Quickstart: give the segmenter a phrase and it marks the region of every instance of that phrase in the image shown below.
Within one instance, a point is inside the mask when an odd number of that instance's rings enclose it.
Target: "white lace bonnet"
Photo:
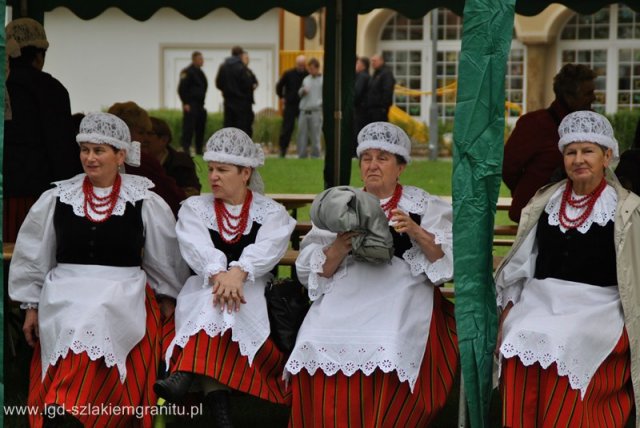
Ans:
[[[231,127],[227,127],[217,131],[207,140],[206,150],[202,158],[208,162],[217,162],[253,168],[254,170],[248,187],[262,194],[264,190],[264,184],[260,176],[255,169],[260,166],[264,165],[265,156],[261,145],[253,142],[251,138],[243,131],[237,128]]]
[[[79,132],[76,138],[77,143],[85,142],[97,144],[108,144],[118,149],[126,151],[125,163],[132,166],[140,166],[140,143],[136,141],[131,141],[129,129],[125,122],[121,119],[113,114],[101,112],[87,114],[82,120],[80,124]]]
[[[619,150],[618,143],[614,136],[614,132],[610,123],[606,117],[593,111],[577,111],[567,115],[562,121],[559,126],[558,131],[560,138],[558,145],[559,150],[563,152],[565,146],[574,142],[590,142],[612,149],[614,161],[619,159]]]
[[[403,157],[408,164],[411,160],[410,154],[411,150],[411,141],[405,132],[399,127],[388,122],[373,122],[362,128],[358,135],[357,140],[358,141],[357,152],[359,158],[364,151],[371,149],[380,149]]]
[[[7,45],[10,45],[12,39],[20,48],[30,46],[42,49],[47,49],[49,46],[44,28],[39,22],[31,18],[21,18],[11,21],[6,28],[6,33]]]

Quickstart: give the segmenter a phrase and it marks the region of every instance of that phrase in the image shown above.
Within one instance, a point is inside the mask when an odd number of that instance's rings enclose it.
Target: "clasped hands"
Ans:
[[[219,307],[221,313],[226,309],[228,313],[237,312],[240,310],[241,304],[245,304],[243,285],[248,274],[238,267],[235,266],[225,272],[220,272],[210,277],[209,281],[212,285],[213,303],[214,308]]]

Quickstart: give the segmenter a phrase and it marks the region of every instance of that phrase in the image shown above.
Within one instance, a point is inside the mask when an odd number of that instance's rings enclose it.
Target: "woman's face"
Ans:
[[[214,197],[228,203],[235,204],[243,203],[244,197],[251,174],[251,169],[247,167],[240,167],[231,164],[216,162],[208,162],[208,177]]]
[[[84,171],[89,178],[93,185],[100,187],[108,187],[112,185],[118,172],[119,167],[123,164],[125,156],[125,150],[117,150],[113,147],[107,144],[98,144],[83,142],[80,145],[80,158]]]
[[[576,191],[586,191],[587,193],[594,189],[601,181],[604,176],[604,169],[608,166],[612,156],[612,149],[603,150],[603,148],[597,144],[589,142],[574,142],[566,146],[563,151],[564,165],[567,175],[572,182]]]
[[[360,157],[360,165],[361,177],[367,190],[382,199],[391,196],[402,172],[406,165],[398,163],[396,156],[394,154],[378,149],[368,149],[363,152]]]

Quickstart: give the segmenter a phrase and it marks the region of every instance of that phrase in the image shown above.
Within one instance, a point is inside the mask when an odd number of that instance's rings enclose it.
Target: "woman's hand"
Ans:
[[[357,232],[342,232],[337,234],[335,241],[329,246],[324,249],[326,260],[323,266],[323,272],[319,275],[327,278],[333,275],[344,258],[348,255],[352,248],[352,238],[357,235]]]
[[[496,343],[496,347],[494,351],[496,357],[499,357],[500,352],[499,350],[502,343],[502,330],[504,321],[508,315],[513,306],[513,302],[509,301],[504,310],[501,312],[498,325],[497,338]]]
[[[23,331],[26,340],[29,346],[34,347],[39,339],[38,314],[38,309],[27,309],[25,315],[25,320],[23,326]]]
[[[393,226],[396,232],[401,233],[406,233],[410,238],[416,242],[429,261],[433,263],[445,255],[440,244],[436,244],[435,239],[435,235],[429,232],[423,228],[412,219],[410,215],[399,209],[394,209],[392,212],[392,218]]]
[[[417,239],[419,233],[423,230],[410,216],[410,215],[399,209],[394,209],[392,212],[392,216],[391,221],[393,222],[393,226],[396,232],[401,233],[407,233],[413,240]]]
[[[215,275],[209,280],[213,282],[213,307],[220,306],[220,312],[223,312],[226,308],[229,313],[240,310],[241,305],[246,303],[244,298],[243,285],[248,273],[242,271],[239,267],[235,266],[226,272],[221,272]]]
[[[160,311],[162,315],[165,320],[171,317],[175,310],[176,304],[176,300],[168,296],[158,296],[157,301]]]

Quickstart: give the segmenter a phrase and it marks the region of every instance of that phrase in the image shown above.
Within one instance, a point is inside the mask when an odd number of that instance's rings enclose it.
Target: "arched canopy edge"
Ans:
[[[65,7],[80,18],[86,20],[92,19],[100,15],[107,9],[113,7],[117,8],[129,16],[139,21],[145,21],[149,19],[161,8],[171,8],[188,18],[194,20],[202,18],[217,8],[227,8],[244,20],[253,20],[258,18],[270,9],[279,7],[300,16],[307,16],[325,6],[326,0],[307,0],[303,1],[289,0],[219,0],[213,1],[191,0],[139,0],[134,2],[127,0],[45,0],[44,5],[44,11],[50,11],[58,7]]]

